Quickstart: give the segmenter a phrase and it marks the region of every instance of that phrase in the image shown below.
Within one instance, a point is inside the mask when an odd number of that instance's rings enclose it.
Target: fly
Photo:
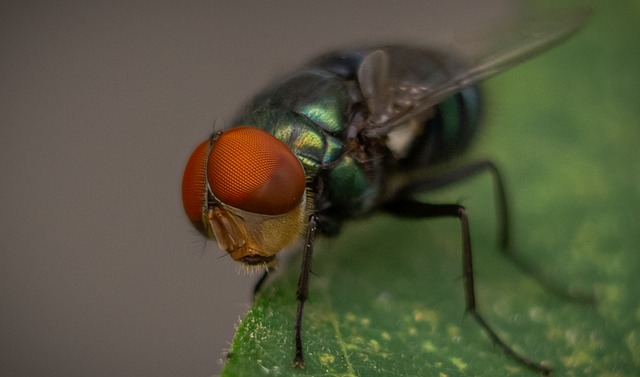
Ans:
[[[276,83],[253,98],[236,119],[237,126],[213,134],[195,149],[186,166],[182,186],[183,207],[194,226],[207,237],[214,239],[235,260],[251,267],[265,267],[265,274],[256,286],[258,290],[280,251],[298,247],[304,249],[296,296],[298,307],[294,330],[295,346],[293,366],[304,368],[302,321],[308,286],[315,236],[338,234],[344,222],[381,211],[404,217],[420,219],[450,217],[459,218],[462,234],[463,280],[466,308],[493,341],[510,357],[528,368],[548,374],[551,368],[514,350],[497,335],[477,309],[472,266],[472,246],[466,209],[458,204],[431,204],[416,200],[416,194],[487,172],[493,176],[497,195],[500,247],[509,254],[509,236],[507,201],[500,173],[491,161],[481,161],[451,168],[434,176],[434,168],[465,152],[479,129],[482,112],[481,96],[477,83],[552,47],[576,32],[589,18],[589,10],[577,10],[568,15],[522,26],[526,31],[512,30],[516,38],[499,38],[492,47],[470,59],[462,59],[428,48],[401,44],[358,48],[328,53],[313,60],[304,68]]]

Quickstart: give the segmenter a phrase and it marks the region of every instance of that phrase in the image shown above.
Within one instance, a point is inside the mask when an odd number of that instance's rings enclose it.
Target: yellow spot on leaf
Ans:
[[[462,361],[462,359],[455,357],[453,357],[449,360],[461,371],[462,371],[467,368],[467,364],[466,363]]]
[[[433,310],[416,309],[413,313],[414,321],[419,322],[427,322],[433,325],[434,327],[437,322],[438,318],[438,314]]]
[[[381,348],[380,344],[376,340],[372,339],[368,342],[369,347],[375,352],[379,352]]]
[[[458,326],[452,325],[448,325],[446,331],[447,329],[447,332],[448,336],[456,340],[459,340],[461,332],[461,330]]]
[[[428,352],[435,352],[436,350],[436,348],[434,344],[430,341],[425,341],[427,342],[423,342],[421,346],[423,350],[424,350]]]
[[[335,357],[332,355],[324,353],[325,354],[320,355],[320,360],[321,364],[325,365],[325,366],[335,361]]]

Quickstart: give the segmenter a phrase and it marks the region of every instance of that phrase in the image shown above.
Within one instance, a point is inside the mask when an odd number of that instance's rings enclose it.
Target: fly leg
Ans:
[[[307,234],[303,252],[301,270],[298,282],[296,296],[298,305],[294,330],[295,334],[295,355],[292,364],[293,367],[304,368],[305,366],[303,355],[302,334],[302,324],[304,305],[308,297],[308,284],[312,263],[313,244],[318,224],[318,220],[316,215],[311,215],[309,219]]]
[[[302,260],[301,270],[297,287],[296,298],[298,303],[295,323],[294,327],[295,337],[295,355],[291,366],[303,369],[305,367],[302,340],[302,324],[304,305],[308,297],[308,284],[312,263],[313,244],[318,224],[318,219],[316,215],[312,215],[309,219],[308,227]],[[259,278],[254,287],[253,294],[254,298],[260,290],[274,268],[269,267],[264,271],[263,275]]]
[[[499,337],[480,313],[477,309],[476,304],[473,274],[472,252],[468,220],[465,208],[457,204],[432,204],[424,203],[406,198],[408,199],[396,199],[388,203],[384,206],[384,210],[395,215],[407,218],[416,218],[423,219],[428,218],[457,217],[461,224],[463,253],[462,258],[463,278],[466,306],[466,311],[471,314],[476,321],[485,331],[495,344],[499,346],[508,356],[529,368],[540,372],[544,375],[548,375],[552,370],[551,368],[528,358],[520,354],[514,350]]]
[[[261,276],[256,282],[253,289],[253,298],[254,298],[264,285],[264,284],[270,275],[275,269],[274,267],[267,267]]]
[[[481,160],[449,171],[439,176],[408,185],[401,189],[396,197],[409,197],[415,194],[447,186],[464,180],[486,172],[490,173],[493,177],[494,183],[498,228],[498,240],[501,250],[515,260],[517,264],[521,263],[516,258],[511,256],[513,254],[510,243],[510,227],[508,201],[503,179],[496,165],[492,162],[488,160]]]
[[[397,197],[410,197],[418,193],[446,186],[486,172],[490,173],[493,178],[496,205],[498,229],[498,242],[502,253],[524,272],[533,278],[546,289],[557,296],[590,305],[595,304],[595,299],[590,292],[572,291],[535,265],[520,256],[512,245],[507,195],[502,177],[496,165],[488,160],[481,160],[452,170],[439,176],[409,185],[400,190]]]

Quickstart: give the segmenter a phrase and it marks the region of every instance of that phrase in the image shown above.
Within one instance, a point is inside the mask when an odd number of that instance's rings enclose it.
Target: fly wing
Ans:
[[[480,39],[479,43],[464,42],[457,46],[461,53],[457,59],[450,54],[441,54],[423,50],[399,47],[382,48],[369,53],[363,60],[358,73],[358,80],[361,86],[366,88],[363,93],[371,115],[365,134],[374,137],[384,135],[408,120],[425,116],[433,106],[461,90],[531,58],[555,46],[579,30],[587,21],[591,14],[590,8],[578,8],[550,14],[525,15],[506,26],[494,31],[491,38]]]

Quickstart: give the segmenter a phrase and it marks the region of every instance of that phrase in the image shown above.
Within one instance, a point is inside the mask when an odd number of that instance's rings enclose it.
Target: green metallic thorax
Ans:
[[[407,174],[447,160],[466,149],[478,127],[481,110],[479,92],[476,86],[466,87],[433,107],[430,117],[421,120],[420,129],[408,139],[402,152],[389,146],[387,134],[369,138],[363,130],[371,126],[367,121],[369,113],[358,82],[358,69],[371,49],[344,51],[323,56],[313,61],[309,67],[275,84],[256,96],[237,119],[236,125],[250,125],[267,131],[287,145],[301,162],[305,170],[308,188],[314,196],[315,213],[322,218],[325,233],[337,231],[344,220],[370,214],[396,191],[398,184],[410,184],[413,177],[406,181]],[[456,62],[433,51],[402,46],[383,47],[391,62],[391,75],[399,81],[418,85],[446,81],[451,70],[455,72]]]
[[[372,168],[368,162],[360,163],[355,160],[345,135],[352,109],[352,102],[344,79],[332,73],[318,69],[310,69],[299,73],[271,87],[254,98],[237,124],[258,127],[270,133],[287,145],[299,159],[303,165],[308,183],[315,191],[317,206],[329,206],[340,208],[346,216],[355,217],[371,211],[380,188],[379,184],[381,171]]]

